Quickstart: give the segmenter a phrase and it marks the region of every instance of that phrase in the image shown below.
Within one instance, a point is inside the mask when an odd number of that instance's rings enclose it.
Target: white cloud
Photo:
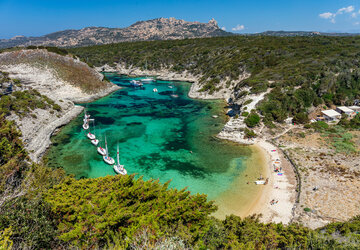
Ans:
[[[349,13],[353,12],[355,8],[353,7],[355,6],[350,6],[342,8],[341,8],[336,12],[339,14],[345,13]]]
[[[240,31],[245,29],[245,26],[243,25],[238,24],[239,25],[235,25],[237,26],[231,29],[234,31]]]
[[[226,27],[222,26],[224,27],[221,27],[222,30],[226,31]]]
[[[335,23],[336,22],[335,18],[338,14],[339,15],[346,13],[351,13],[351,17],[356,18],[357,16],[357,14],[353,11],[355,10],[354,6],[347,6],[349,7],[345,7],[338,9],[337,13],[327,12],[319,14],[319,17],[325,19],[329,19],[331,23]],[[359,9],[359,13],[360,15],[360,11]]]
[[[333,18],[337,15],[330,12],[326,12],[318,15],[321,16],[319,17],[326,19],[327,19]]]
[[[360,22],[355,22],[354,25],[359,25],[360,23]]]

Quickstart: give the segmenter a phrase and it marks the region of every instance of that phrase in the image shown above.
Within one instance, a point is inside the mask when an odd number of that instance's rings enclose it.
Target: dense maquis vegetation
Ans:
[[[360,37],[327,37],[323,36],[309,37],[235,36],[234,36],[227,37],[196,39],[173,41],[133,42],[70,49],[68,50],[91,65],[100,66],[107,64],[121,63],[125,65],[144,68],[147,61],[148,69],[157,69],[166,68],[178,72],[187,71],[200,77],[203,86],[202,90],[211,92],[219,90],[219,81],[227,81],[225,87],[232,86],[230,80],[236,81],[243,72],[251,73],[250,77],[237,84],[235,89],[241,94],[243,87],[251,87],[251,93],[257,93],[272,88],[271,92],[258,108],[268,125],[272,121],[283,121],[286,117],[306,112],[308,108],[322,104],[352,104],[353,100],[360,97]]]
[[[217,209],[204,195],[191,195],[185,190],[168,189],[168,183],[162,184],[152,180],[147,181],[131,176],[110,176],[101,178],[76,180],[70,176],[65,177],[64,171],[51,169],[44,164],[33,164],[28,157],[14,123],[5,119],[9,113],[25,114],[27,110],[53,105],[36,92],[30,90],[17,92],[1,97],[0,102],[0,186],[0,248],[29,249],[114,248],[157,248],[168,249],[170,245],[178,248],[211,249],[360,249],[360,217],[356,217],[348,222],[331,224],[322,229],[312,230],[296,224],[285,225],[273,223],[261,223],[256,216],[241,219],[235,215],[227,216],[224,221],[213,218],[210,214]],[[304,108],[312,106],[315,99],[330,104],[336,101],[336,95],[328,91],[323,95],[319,95],[313,87],[306,89],[307,79],[299,89],[291,88],[298,85],[288,85],[277,94],[271,92],[269,97],[260,108],[265,116],[269,120],[282,116],[281,108],[272,109],[270,104],[283,101],[292,102],[297,96],[296,103],[302,103]],[[177,51],[182,46],[188,49],[195,49],[199,46],[199,53],[206,48],[197,41],[207,42],[210,49],[205,55],[204,63],[221,63],[221,54],[216,62],[216,51],[211,50],[211,39],[125,44],[125,46],[133,46],[144,45],[143,54],[151,53],[152,44],[158,44],[160,49],[166,45],[176,44],[172,47],[164,49]],[[351,143],[351,139],[341,129],[359,126],[360,115],[349,121],[343,119],[338,127],[334,128],[318,122],[310,127],[323,133],[343,134],[343,141],[336,140],[332,143]],[[256,86],[261,86],[260,81],[256,83],[254,76],[263,77],[268,66],[258,72],[244,64],[244,69],[252,73],[250,85],[256,90]],[[271,84],[264,80],[265,87],[273,87],[279,91],[286,83],[284,79]],[[214,39],[227,42],[230,50],[234,44],[251,38],[232,38],[233,40]],[[255,126],[260,121],[256,113],[247,114],[249,124]],[[150,56],[144,57],[138,53],[139,67],[147,58],[150,67],[155,67]],[[129,51],[129,66],[135,60]],[[353,99],[357,94],[356,86],[351,94]],[[246,130],[249,137],[254,136],[254,131]],[[357,83],[351,75],[350,84]],[[302,120],[304,115],[297,115],[296,119]],[[184,50],[185,58],[190,55]],[[227,47],[223,44],[224,54]],[[201,70],[202,64],[197,61]],[[335,81],[331,86],[337,86]]]

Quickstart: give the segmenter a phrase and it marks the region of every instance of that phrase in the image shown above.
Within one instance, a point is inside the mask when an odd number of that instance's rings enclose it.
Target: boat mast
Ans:
[[[95,120],[93,120],[93,124],[94,130],[93,128],[93,133],[95,136]]]
[[[119,157],[119,145],[117,145],[117,165],[120,166]]]
[[[107,145],[106,134],[105,136],[105,142],[106,154],[106,158],[108,158],[108,149]]]

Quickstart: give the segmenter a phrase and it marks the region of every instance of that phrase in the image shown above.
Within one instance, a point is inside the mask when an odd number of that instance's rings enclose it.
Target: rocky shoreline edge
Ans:
[[[80,98],[73,102],[73,107],[68,110],[63,116],[41,128],[41,129],[32,141],[31,145],[27,145],[30,151],[30,157],[34,162],[39,162],[45,153],[47,149],[51,146],[52,142],[51,143],[51,138],[56,130],[61,127],[67,124],[74,119],[84,111],[84,107],[76,105],[75,104],[79,103],[84,103],[91,102],[106,96],[120,89],[118,86],[113,86],[100,93],[95,94],[86,98]],[[39,144],[41,146],[35,146]]]
[[[259,199],[248,212],[247,216],[255,213],[263,215],[261,219],[264,222],[274,222],[287,224],[291,222],[293,218],[293,207],[295,206],[296,188],[296,177],[290,163],[276,146],[269,142],[267,136],[262,135],[258,138],[254,139],[244,139],[244,133],[240,130],[245,128],[244,117],[239,116],[237,117],[230,117],[222,130],[217,136],[218,138],[228,140],[242,144],[249,145],[253,145],[261,149],[266,159],[269,176],[269,184],[265,186]],[[199,82],[199,78],[187,72],[179,73],[172,72],[166,69],[158,71],[144,70],[137,68],[128,68],[118,63],[114,68],[107,65],[95,68],[99,72],[114,72],[125,75],[144,76],[156,76],[156,79],[172,81],[183,81],[192,83],[188,96],[195,99],[224,99],[227,103],[233,96],[233,90],[224,88],[221,91],[211,94],[204,92],[199,92],[201,86]],[[251,102],[243,106],[249,111],[255,108],[256,104],[261,101],[270,90],[257,95],[249,95],[242,101],[251,100]],[[273,163],[276,159],[281,159],[281,164],[284,174],[280,177],[274,172]],[[271,205],[271,199],[280,201],[275,205]],[[249,76],[245,74],[239,77],[240,81]],[[263,125],[256,130],[259,135],[262,131]],[[226,83],[221,81],[220,85]],[[275,153],[271,151],[276,149]]]

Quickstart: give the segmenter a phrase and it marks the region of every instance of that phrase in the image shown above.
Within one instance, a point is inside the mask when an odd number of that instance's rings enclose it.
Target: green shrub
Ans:
[[[258,125],[260,121],[260,117],[259,115],[255,113],[251,113],[251,114],[247,116],[247,117],[244,121],[247,126],[251,128],[252,128]]]
[[[295,116],[293,118],[293,122],[296,123],[302,124],[309,123],[309,119],[307,113],[303,112],[295,114]]]

